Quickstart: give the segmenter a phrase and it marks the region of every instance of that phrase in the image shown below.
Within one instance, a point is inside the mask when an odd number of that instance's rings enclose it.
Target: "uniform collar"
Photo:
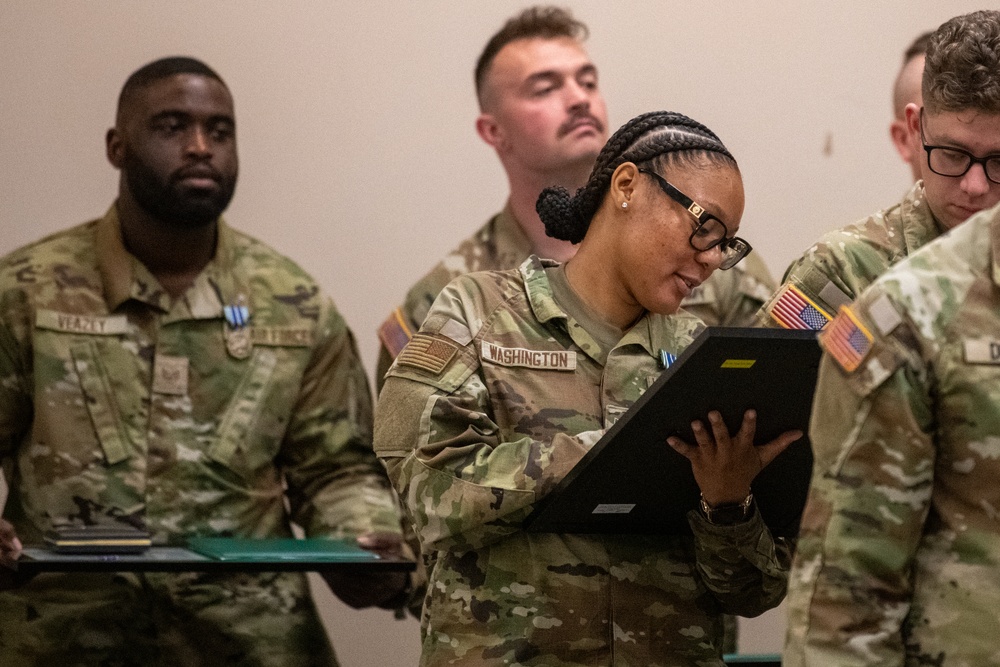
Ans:
[[[942,234],[945,230],[933,214],[926,200],[925,192],[922,180],[916,182],[901,203],[900,211],[903,219],[906,223],[903,228],[904,242],[907,256],[919,249]]]
[[[522,225],[516,218],[508,202],[503,209],[497,216],[495,230],[497,248],[509,248],[511,252],[523,257],[531,255],[533,251],[532,243],[526,234]]]
[[[116,206],[113,204],[102,219],[98,221],[95,240],[98,266],[103,280],[106,302],[111,313],[128,300],[140,301],[165,313],[174,311],[181,317],[196,319],[210,319],[221,316],[223,304],[233,303],[248,292],[235,275],[235,241],[233,232],[221,217],[217,222],[217,242],[215,255],[188,290],[175,303],[147,268],[125,248]]]
[[[558,262],[532,255],[518,267],[524,281],[528,300],[535,318],[543,324],[553,320],[561,320],[563,326],[577,345],[595,360],[603,364],[597,342],[581,327],[569,326],[572,318],[555,302],[545,268],[559,266]],[[614,348],[617,349],[627,345],[639,345],[652,357],[657,358],[660,348],[676,353],[677,327],[671,324],[671,317],[654,315],[647,312],[624,335]],[[693,323],[698,320],[683,310],[673,317],[681,317],[692,320],[691,328],[696,328]]]

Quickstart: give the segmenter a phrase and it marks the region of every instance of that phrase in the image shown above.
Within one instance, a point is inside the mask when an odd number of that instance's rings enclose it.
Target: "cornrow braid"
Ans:
[[[590,223],[609,187],[613,173],[622,163],[629,162],[641,165],[662,156],[678,156],[694,153],[718,155],[735,167],[736,161],[715,133],[705,126],[679,112],[657,111],[643,114],[632,119],[615,132],[599,154],[587,183],[572,196],[564,187],[550,187],[542,191],[536,203],[536,209],[549,236],[576,244],[583,240]]]

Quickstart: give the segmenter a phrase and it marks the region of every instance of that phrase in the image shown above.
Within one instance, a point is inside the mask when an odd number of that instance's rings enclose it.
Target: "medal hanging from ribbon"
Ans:
[[[242,294],[238,296],[235,304],[223,306],[224,318],[224,334],[227,351],[231,356],[237,359],[243,359],[248,358],[252,350],[252,340],[250,326],[250,316],[249,309],[245,304],[245,298]]]

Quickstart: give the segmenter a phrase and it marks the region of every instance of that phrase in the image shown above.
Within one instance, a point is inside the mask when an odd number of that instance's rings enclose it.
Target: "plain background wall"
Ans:
[[[137,2],[133,0],[2,0],[0,16],[0,254],[57,230],[102,215],[114,198],[118,176],[105,161],[103,140],[121,85],[132,71],[159,56],[184,54],[204,59],[225,78],[235,97],[242,170],[236,196],[226,216],[230,222],[295,258],[329,290],[354,330],[367,368],[375,369],[377,326],[417,278],[503,205],[507,182],[493,153],[476,137],[472,69],[485,40],[527,2],[398,1],[330,2],[325,0]],[[826,229],[847,223],[896,202],[908,186],[908,173],[889,142],[890,90],[905,47],[919,33],[983,5],[963,0],[845,0],[835,3],[800,0],[745,1],[579,0],[565,3],[592,28],[588,48],[599,69],[613,130],[636,114],[656,109],[679,110],[707,124],[722,137],[742,165],[747,202],[741,231],[777,274]],[[321,590],[317,596],[344,667],[414,665],[419,651],[416,621],[394,621],[387,611],[352,612]],[[744,625],[744,650],[779,650],[784,625],[780,610]]]

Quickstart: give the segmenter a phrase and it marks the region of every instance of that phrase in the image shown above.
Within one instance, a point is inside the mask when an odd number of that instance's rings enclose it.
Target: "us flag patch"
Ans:
[[[842,306],[838,314],[829,325],[819,336],[819,341],[828,354],[847,372],[853,372],[859,366],[871,349],[873,337],[847,306]]]
[[[413,337],[400,354],[397,361],[400,365],[405,365],[427,371],[434,374],[440,374],[455,355],[459,348],[451,341],[444,337],[418,332]]]
[[[832,318],[832,317],[810,299],[800,290],[792,284],[787,284],[783,288],[769,310],[771,317],[785,329],[822,330]]]

